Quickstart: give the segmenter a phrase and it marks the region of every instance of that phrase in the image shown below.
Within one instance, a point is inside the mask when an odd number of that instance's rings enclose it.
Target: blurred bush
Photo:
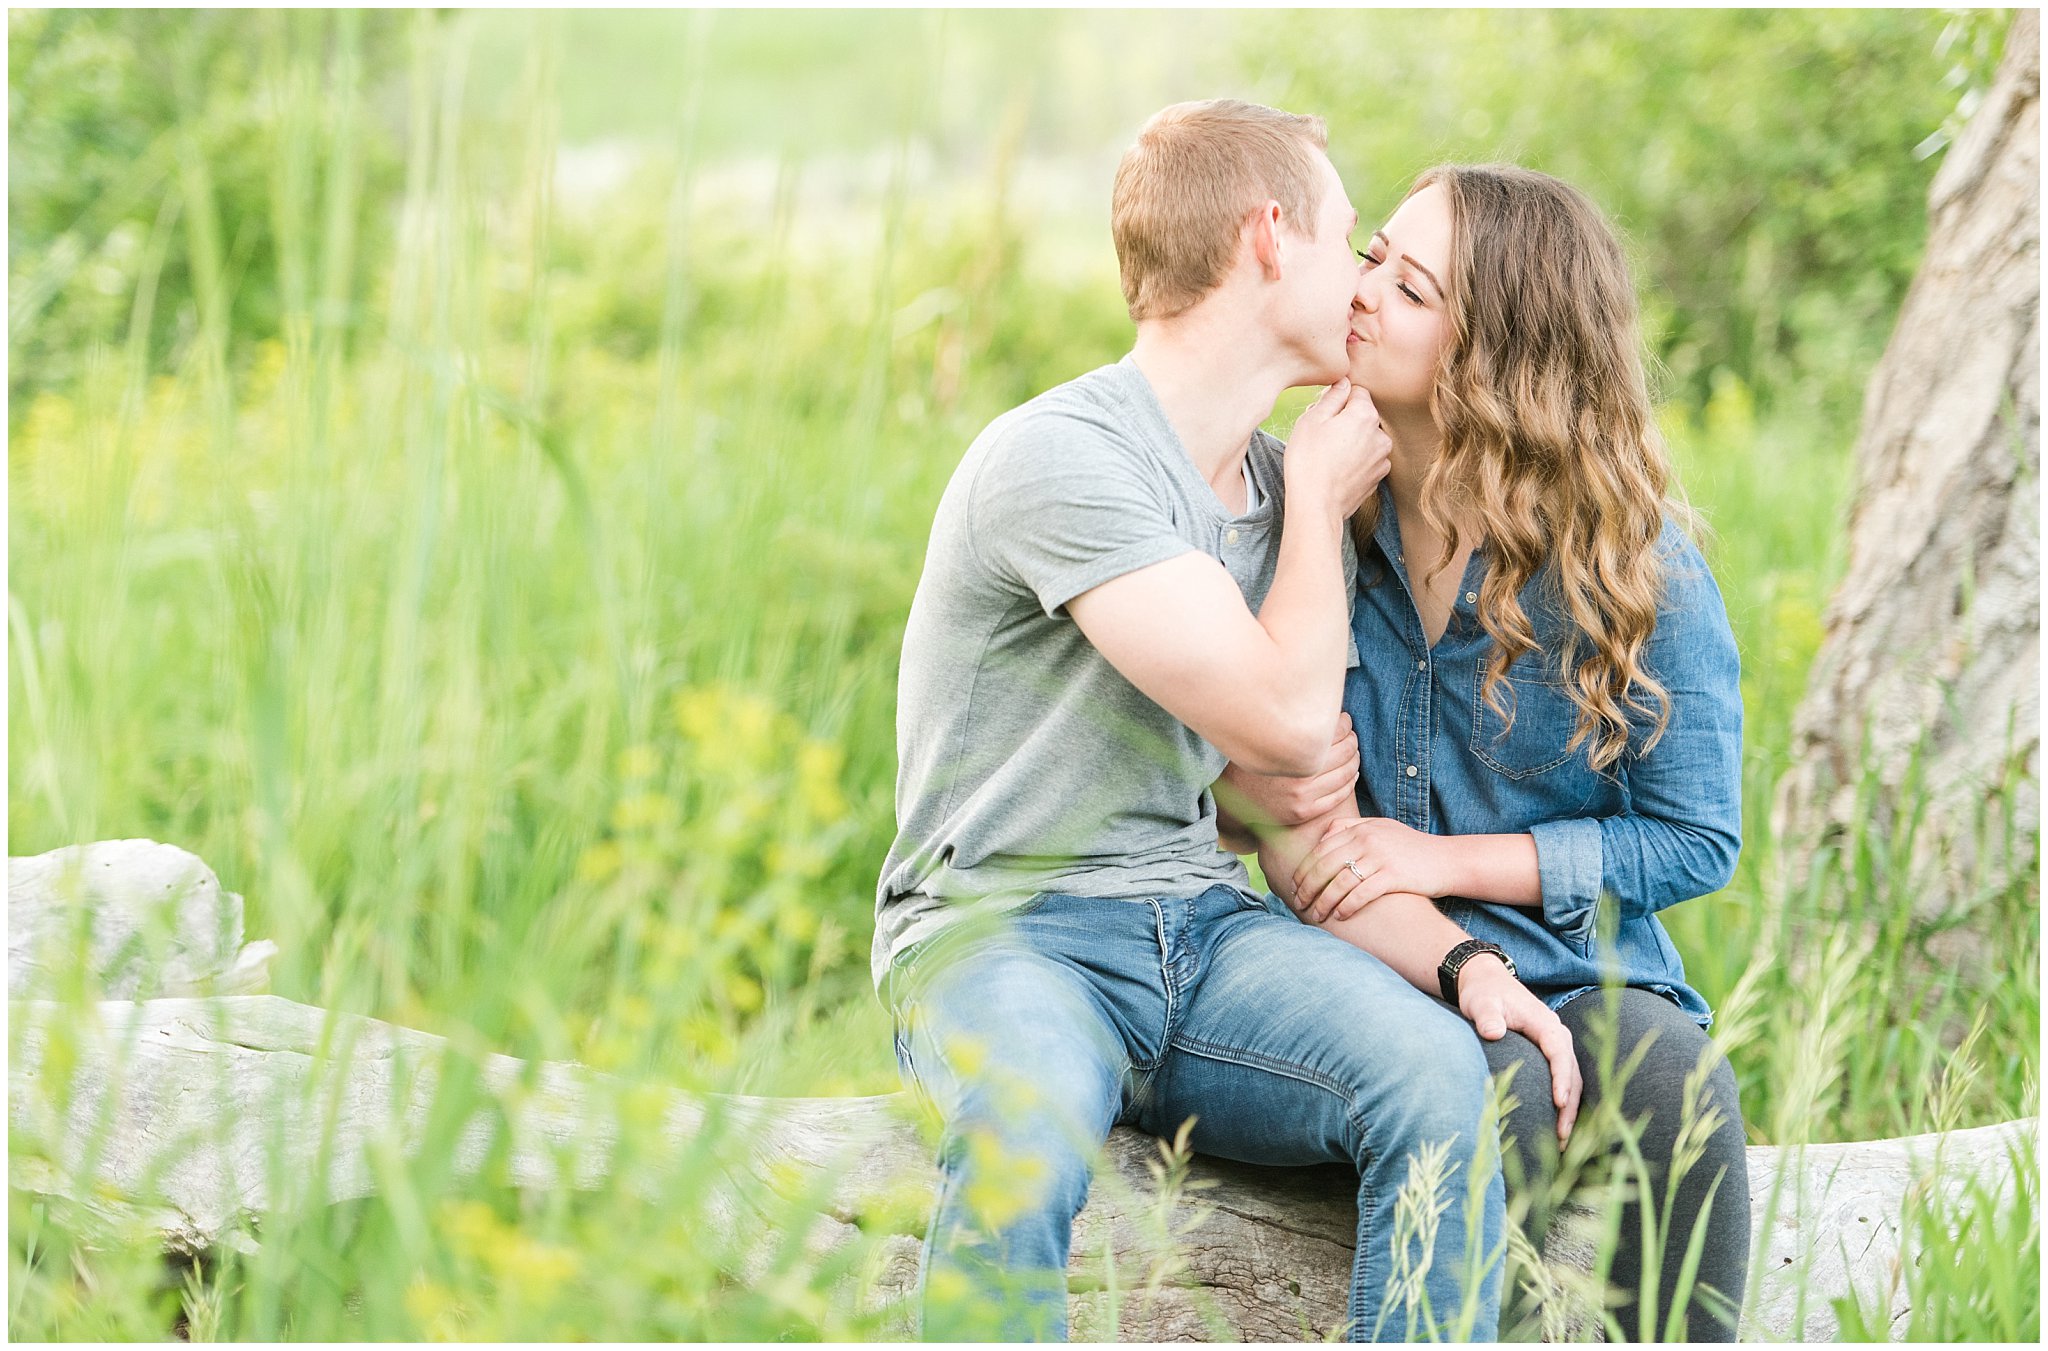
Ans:
[[[18,413],[22,393],[75,381],[93,350],[129,342],[135,321],[147,364],[162,370],[201,327],[203,292],[218,290],[226,330],[242,341],[278,336],[289,312],[309,312],[315,293],[332,284],[346,313],[328,316],[341,324],[358,313],[368,282],[351,259],[381,254],[402,172],[397,108],[387,99],[372,109],[373,86],[403,78],[407,15],[392,11],[10,9],[8,18],[10,408]],[[344,248],[317,258],[303,250],[323,212],[326,237]],[[383,113],[377,126],[354,123]]]
[[[2008,13],[1889,9],[1533,10],[1351,15],[1318,12],[1249,25],[1245,59],[1290,107],[1330,121],[1332,154],[1368,222],[1385,218],[1418,171],[1437,161],[1510,160],[1572,180],[1620,224],[1639,260],[1651,332],[1680,398],[1697,407],[1711,396],[1717,370],[1737,375],[1767,410],[1780,398],[1820,399],[1850,420],[1924,245],[1926,191],[1946,143],[1994,70]]]

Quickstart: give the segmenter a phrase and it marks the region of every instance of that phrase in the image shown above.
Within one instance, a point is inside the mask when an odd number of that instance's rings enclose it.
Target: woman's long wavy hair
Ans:
[[[1481,686],[1487,704],[1512,721],[1500,684],[1513,663],[1540,647],[1520,594],[1533,577],[1546,576],[1539,600],[1566,622],[1566,640],[1538,657],[1543,679],[1562,682],[1579,714],[1569,749],[1588,746],[1591,767],[1605,773],[1628,749],[1632,714],[1649,727],[1642,749],[1653,747],[1669,723],[1670,695],[1643,663],[1664,586],[1658,541],[1667,513],[1690,528],[1692,514],[1672,496],[1669,463],[1652,414],[1634,289],[1621,244],[1597,208],[1572,186],[1547,175],[1510,165],[1449,166],[1424,171],[1409,194],[1436,185],[1449,200],[1453,252],[1445,291],[1453,331],[1436,374],[1431,410],[1443,444],[1421,487],[1421,513],[1446,543],[1437,571],[1455,557],[1456,519],[1473,519],[1491,556],[1476,611],[1493,644]],[[1361,544],[1374,523],[1360,514]]]

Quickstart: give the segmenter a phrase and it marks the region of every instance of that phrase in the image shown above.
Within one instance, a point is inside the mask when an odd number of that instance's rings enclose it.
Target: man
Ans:
[[[1468,1029],[1375,958],[1263,904],[1238,859],[1220,849],[1213,784],[1227,760],[1258,774],[1313,775],[1332,755],[1348,647],[1345,520],[1386,471],[1388,443],[1367,395],[1342,381],[1359,273],[1348,238],[1358,219],[1326,154],[1321,122],[1231,100],[1168,107],[1146,125],[1115,177],[1112,230],[1137,339],[1132,353],[999,417],[973,443],[943,497],[905,636],[899,698],[898,833],[878,889],[875,975],[897,1016],[899,1059],[944,1115],[943,1187],[926,1241],[925,1334],[931,1338],[1063,1336],[1071,1220],[1085,1201],[1092,1157],[1119,1121],[1169,1136],[1191,1117],[1197,1150],[1272,1165],[1347,1160],[1360,1169],[1360,1216],[1348,1331],[1356,1339],[1494,1335],[1502,1222],[1501,1184],[1481,1143],[1486,1062]],[[1396,1250],[1394,1203],[1414,1164],[1438,1167],[1445,1208],[1428,1249]],[[1327,383],[1286,452],[1257,428],[1284,388]],[[1482,1222],[1468,1234],[1467,1191]]]

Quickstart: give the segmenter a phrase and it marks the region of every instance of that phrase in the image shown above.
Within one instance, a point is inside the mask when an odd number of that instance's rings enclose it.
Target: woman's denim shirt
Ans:
[[[1360,559],[1352,622],[1360,661],[1348,674],[1345,701],[1361,746],[1360,810],[1437,834],[1529,833],[1535,838],[1541,882],[1541,909],[1446,898],[1438,906],[1473,936],[1497,943],[1514,958],[1523,981],[1554,1010],[1601,985],[1608,928],[1621,983],[1664,993],[1705,1027],[1713,1014],[1684,978],[1683,964],[1655,912],[1727,885],[1739,853],[1742,716],[1737,652],[1718,588],[1696,547],[1668,520],[1658,545],[1665,559],[1664,592],[1644,663],[1671,696],[1670,721],[1661,740],[1645,755],[1648,719],[1641,719],[1621,760],[1601,774],[1590,768],[1588,746],[1568,751],[1578,712],[1545,660],[1568,630],[1540,573],[1520,594],[1541,649],[1512,664],[1500,700],[1515,713],[1511,726],[1480,698],[1490,641],[1475,614],[1487,562],[1482,548],[1469,560],[1446,632],[1429,648],[1411,594],[1392,498],[1382,486],[1380,514],[1372,545]]]

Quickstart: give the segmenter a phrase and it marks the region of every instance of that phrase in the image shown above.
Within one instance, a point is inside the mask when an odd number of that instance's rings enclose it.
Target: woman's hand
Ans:
[[[1310,923],[1350,917],[1378,898],[1394,892],[1411,892],[1432,898],[1449,893],[1445,884],[1448,837],[1431,835],[1386,818],[1366,818],[1335,822],[1295,871],[1293,907]]]
[[[1483,1040],[1497,1041],[1512,1029],[1536,1045],[1549,1064],[1560,1148],[1567,1141],[1578,1111],[1583,1083],[1571,1034],[1559,1017],[1488,952],[1470,958],[1458,972],[1459,1007]]]
[[[1359,746],[1348,714],[1340,714],[1323,769],[1311,777],[1289,778],[1255,774],[1234,764],[1227,766],[1218,785],[1219,793],[1230,799],[1225,806],[1230,815],[1256,835],[1266,826],[1296,827],[1325,816],[1355,802],[1355,789],[1360,763]]]

